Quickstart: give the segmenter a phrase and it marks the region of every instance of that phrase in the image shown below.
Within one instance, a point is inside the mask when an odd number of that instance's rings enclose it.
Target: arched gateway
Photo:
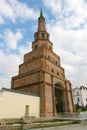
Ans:
[[[18,75],[12,78],[12,82],[11,88],[13,89],[30,92],[30,93],[34,93],[40,96],[41,100],[40,101],[40,110],[41,116],[53,116],[60,113],[66,113],[64,112],[73,113],[74,111],[74,109],[72,97],[72,91],[70,81],[65,78],[65,74],[64,70],[61,66],[60,61],[60,57],[56,54],[53,51],[53,44],[50,40],[49,34],[46,29],[46,25],[45,20],[41,9],[40,16],[38,19],[38,28],[34,35],[34,40],[32,43],[32,51],[24,55],[24,60],[23,64],[19,65],[19,71]],[[60,81],[60,83],[57,83],[55,82]],[[63,84],[60,84],[61,83]]]
[[[55,91],[55,101],[56,113],[58,114],[62,113],[63,115],[64,111],[64,88],[58,84],[55,84],[55,89],[54,87]]]

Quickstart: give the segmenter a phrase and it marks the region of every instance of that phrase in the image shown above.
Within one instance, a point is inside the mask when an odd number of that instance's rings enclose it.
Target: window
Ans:
[[[54,69],[52,69],[51,70],[54,74]]]
[[[80,100],[78,96],[77,101],[78,103]]]
[[[48,59],[50,59],[50,56],[48,56]]]
[[[35,56],[33,56],[32,59],[35,59]]]
[[[35,48],[36,49],[39,47],[36,45]]]
[[[57,70],[57,75],[59,75],[59,72]]]
[[[44,38],[44,34],[42,32],[42,38]]]
[[[79,95],[79,92],[77,92],[77,95]]]
[[[49,37],[49,35],[47,35],[47,40]]]
[[[52,50],[51,46],[50,45],[49,49]]]
[[[57,64],[58,64],[57,60],[56,63]]]
[[[87,99],[86,97],[86,101],[87,103]]]

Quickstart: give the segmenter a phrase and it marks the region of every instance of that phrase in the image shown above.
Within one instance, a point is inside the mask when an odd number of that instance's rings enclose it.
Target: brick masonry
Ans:
[[[49,34],[46,30],[45,18],[42,16],[41,15],[38,19],[38,29],[36,33],[34,35],[34,41],[32,44],[32,51],[24,55],[24,60],[23,64],[19,65],[19,72],[17,76],[13,77],[12,76],[12,80],[11,89],[15,89],[23,91],[25,91],[37,94],[41,97],[41,103],[40,101],[41,111],[40,109],[41,116],[51,116],[62,113],[72,113],[74,112],[74,108],[72,94],[72,90],[70,81],[65,78],[65,74],[64,70],[61,66],[60,61],[60,57],[56,54],[53,51],[53,44],[50,40],[49,38]]]

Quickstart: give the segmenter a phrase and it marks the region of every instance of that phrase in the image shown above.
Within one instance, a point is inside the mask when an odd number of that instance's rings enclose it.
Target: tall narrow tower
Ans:
[[[40,102],[40,110],[41,116],[55,116],[56,114],[63,113],[73,113],[74,111],[73,100],[72,95],[72,91],[70,81],[65,78],[65,76],[64,69],[61,67],[60,62],[60,57],[56,54],[53,51],[53,44],[50,40],[49,38],[49,34],[46,29],[45,19],[43,15],[42,8],[40,12],[40,16],[38,19],[38,27],[37,31],[34,35],[34,41],[32,44],[32,51],[24,55],[24,60],[23,64],[19,65],[19,72],[17,76],[13,77],[12,78],[12,84],[11,88],[14,89],[34,93],[39,95],[41,99]]]

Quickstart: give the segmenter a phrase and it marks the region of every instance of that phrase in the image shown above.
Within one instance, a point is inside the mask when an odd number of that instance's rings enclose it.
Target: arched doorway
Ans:
[[[64,90],[57,84],[55,84],[55,104],[56,112],[57,114],[62,113],[63,115],[64,109],[64,103],[63,99],[64,95],[63,97]]]

